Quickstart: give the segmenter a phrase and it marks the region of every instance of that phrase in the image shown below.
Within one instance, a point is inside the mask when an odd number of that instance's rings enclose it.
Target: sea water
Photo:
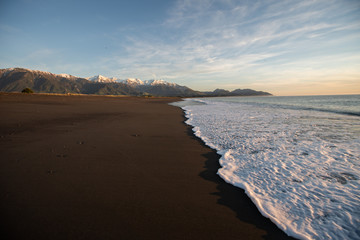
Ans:
[[[341,96],[268,97],[236,97],[188,99],[181,104],[188,119],[186,123],[192,126],[195,134],[221,155],[218,173],[225,181],[243,189],[264,216],[269,218],[281,229],[289,235],[301,239],[360,239],[360,95]]]

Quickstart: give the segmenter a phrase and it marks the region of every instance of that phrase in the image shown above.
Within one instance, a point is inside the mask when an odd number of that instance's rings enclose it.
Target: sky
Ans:
[[[0,68],[22,67],[37,70],[47,71],[58,74],[65,73],[80,77],[88,77],[100,75],[122,79],[139,78],[143,80],[160,79],[203,91],[219,88],[230,90],[248,88],[270,92],[276,95],[360,94],[360,0],[184,0],[121,0],[117,1],[105,0],[98,1],[88,0],[0,0]]]

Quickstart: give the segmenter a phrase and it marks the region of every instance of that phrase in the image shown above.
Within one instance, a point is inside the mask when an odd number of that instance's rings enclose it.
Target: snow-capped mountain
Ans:
[[[80,77],[76,77],[68,74],[58,74],[57,76],[64,78],[71,79],[76,79]]]
[[[125,84],[133,86],[144,85],[144,82],[142,80],[135,78],[128,78],[128,79],[120,81],[121,82]]]
[[[178,86],[178,85],[174,83],[170,83],[163,80],[148,80],[144,82],[145,85],[149,85],[153,86],[160,85],[172,86],[174,87]]]
[[[141,95],[143,94],[148,95],[148,94],[152,95],[161,96],[195,96],[199,94],[199,93],[188,88],[174,83],[170,83],[166,81],[157,79],[147,80],[144,81],[140,79],[136,78],[128,78],[125,80],[115,78],[111,78],[100,75],[97,75],[86,79],[93,83],[102,83],[121,84],[125,87],[132,90],[137,92]],[[113,88],[118,85],[112,85]]]
[[[158,85],[166,86],[170,86],[174,87],[178,86],[178,85],[174,83],[170,83],[163,80],[157,80],[157,79],[141,81],[143,80],[136,78],[127,78],[126,80],[122,80],[115,78],[109,78],[101,75],[97,75],[86,79],[93,82],[100,82],[104,83],[117,82],[126,84],[134,87],[141,86],[160,86]]]
[[[10,73],[19,69],[21,69],[28,72],[34,74],[43,75],[49,75],[51,76],[64,78],[71,79],[76,79],[80,77],[73,76],[69,74],[55,74],[50,72],[37,70],[33,70],[25,68],[6,68],[8,69],[3,69],[3,72],[4,76],[5,76]]]
[[[161,85],[166,86],[170,86],[174,87],[178,86],[178,85],[174,83],[170,83],[163,80],[147,80],[143,81],[139,79],[135,78],[129,78],[120,82],[133,86],[157,86]]]
[[[98,75],[88,78],[89,81],[98,82],[107,83],[111,82],[115,82],[118,80],[115,78],[109,78],[101,75]]]
[[[30,88],[37,93],[74,93],[89,94],[110,95],[155,96],[170,96],[185,97],[208,96],[248,96],[271,95],[270,93],[248,89],[238,89],[231,92],[223,89],[218,89],[212,92],[203,92],[195,91],[185,86],[181,86],[177,84],[167,82],[163,80],[150,80],[144,81],[134,78],[129,78],[125,80],[121,80],[114,78],[110,78],[99,75],[89,78],[76,77],[68,74],[55,74],[48,72],[36,70],[32,70],[23,68],[9,68],[5,69],[0,69],[0,91],[7,92],[20,92],[25,88]]]
[[[86,79],[93,82],[100,82],[105,83],[114,82],[118,82],[126,84],[132,86],[136,86],[147,85],[154,86],[161,85],[172,86],[174,87],[178,85],[174,83],[170,83],[163,80],[157,80],[157,79],[141,81],[143,80],[136,78],[129,78],[125,80],[121,80],[113,77],[113,78],[106,77],[101,75],[97,75]],[[66,74],[61,74],[64,75]]]

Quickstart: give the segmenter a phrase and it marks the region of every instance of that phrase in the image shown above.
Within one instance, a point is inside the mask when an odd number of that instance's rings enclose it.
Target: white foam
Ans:
[[[244,189],[263,215],[269,218],[281,229],[289,235],[301,239],[360,239],[360,124],[359,117],[342,115],[332,113],[302,110],[269,108],[262,106],[202,100],[207,105],[193,105],[183,107],[188,119],[186,123],[193,126],[195,135],[199,137],[210,147],[216,149],[221,156],[219,174],[227,182]]]

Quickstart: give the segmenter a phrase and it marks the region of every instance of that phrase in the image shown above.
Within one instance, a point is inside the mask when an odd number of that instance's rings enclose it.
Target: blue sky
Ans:
[[[59,73],[66,73],[81,77],[88,77],[99,74],[106,76],[119,78],[162,79],[199,90],[249,88],[271,92],[277,95],[344,94],[360,93],[360,0],[290,0],[286,1],[226,0],[131,0],[127,1],[25,0],[0,0],[0,68],[21,67]]]

